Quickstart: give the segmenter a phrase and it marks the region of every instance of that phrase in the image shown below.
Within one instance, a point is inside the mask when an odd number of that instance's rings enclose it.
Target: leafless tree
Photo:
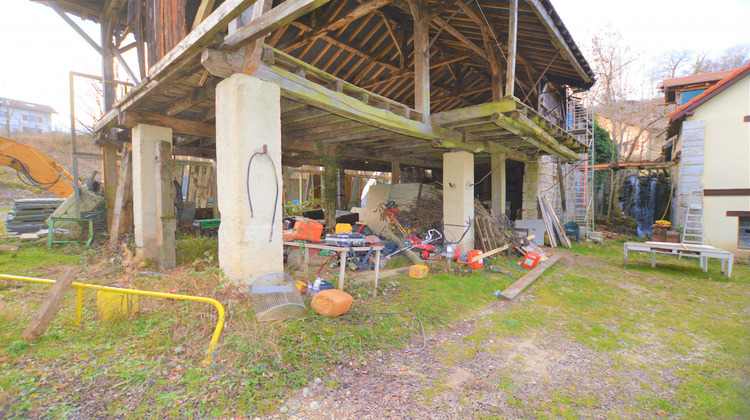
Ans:
[[[593,37],[590,48],[591,62],[597,77],[597,82],[593,89],[595,108],[598,115],[604,120],[602,125],[610,131],[612,139],[613,155],[616,163],[630,159],[637,145],[642,143],[644,137],[657,123],[663,116],[664,110],[655,99],[637,100],[640,90],[632,80],[630,72],[637,57],[629,48],[618,31],[609,28]],[[607,218],[609,223],[617,194],[619,182],[613,170],[610,175],[610,193],[607,214]]]
[[[684,75],[686,71],[693,54],[689,49],[668,51],[657,58],[657,63],[655,69],[656,74],[659,79],[664,79],[673,78]]]
[[[741,67],[747,64],[750,60],[750,44],[739,44],[726,49],[714,64],[714,71],[729,70]]]
[[[693,62],[691,66],[691,74],[695,75],[712,71],[712,66],[713,64],[709,58],[707,52],[696,53]]]

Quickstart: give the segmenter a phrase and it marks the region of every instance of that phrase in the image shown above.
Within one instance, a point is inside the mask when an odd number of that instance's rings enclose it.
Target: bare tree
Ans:
[[[720,57],[716,60],[713,71],[729,70],[738,68],[743,66],[750,62],[750,44],[740,44],[731,47],[725,50]]]
[[[686,71],[693,54],[690,50],[683,49],[681,50],[674,50],[666,52],[657,58],[657,63],[655,69],[658,79],[664,79],[673,78],[684,75]]]
[[[645,136],[663,116],[664,108],[659,106],[657,100],[634,100],[638,95],[639,89],[631,80],[631,68],[637,57],[629,48],[618,31],[609,29],[594,36],[591,43],[590,56],[597,78],[597,82],[593,89],[595,109],[601,120],[603,126],[611,132],[614,162],[626,161],[632,156],[637,145],[641,144]],[[617,194],[619,182],[613,170],[610,175],[610,193],[607,214],[607,220],[609,223]]]

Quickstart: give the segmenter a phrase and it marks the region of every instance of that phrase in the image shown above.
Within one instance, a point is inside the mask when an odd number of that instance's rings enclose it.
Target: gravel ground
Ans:
[[[295,394],[270,418],[307,419],[475,418],[486,417],[512,418],[559,417],[554,408],[564,411],[574,404],[577,416],[594,418],[625,417],[654,417],[663,413],[635,408],[633,402],[644,395],[668,398],[674,395],[677,378],[671,366],[680,362],[693,362],[709,351],[708,345],[684,356],[661,350],[658,340],[644,340],[647,344],[610,353],[593,350],[582,343],[568,339],[553,328],[535,329],[515,335],[492,336],[493,321],[491,315],[510,311],[520,302],[534,298],[526,292],[513,302],[497,301],[473,318],[428,335],[427,348],[419,354],[410,351],[379,355],[368,365],[342,365],[328,377]],[[560,269],[547,278],[549,282],[583,264],[595,268],[596,262],[565,253]],[[642,292],[619,279],[604,279],[636,294]],[[571,394],[576,396],[576,402],[568,401]]]

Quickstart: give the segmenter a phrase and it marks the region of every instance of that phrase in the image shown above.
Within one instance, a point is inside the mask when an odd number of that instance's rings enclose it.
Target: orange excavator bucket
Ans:
[[[46,189],[61,198],[68,198],[74,191],[73,182],[75,182],[73,176],[49,157],[32,147],[0,136],[0,166],[8,166],[16,170],[23,183]]]

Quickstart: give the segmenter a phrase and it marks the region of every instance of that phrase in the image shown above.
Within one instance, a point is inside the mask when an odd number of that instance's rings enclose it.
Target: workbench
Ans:
[[[304,252],[304,263],[305,271],[308,271],[309,259],[309,249],[327,250],[340,253],[340,257],[339,280],[338,289],[343,290],[344,281],[346,273],[346,261],[348,252],[352,251],[357,252],[366,252],[371,249],[375,251],[374,278],[373,297],[377,296],[377,287],[378,283],[380,258],[381,250],[385,247],[382,245],[362,246],[350,247],[332,246],[323,244],[291,241],[284,241],[282,245],[287,246],[300,248],[300,253]]]
[[[727,251],[707,245],[689,244],[661,242],[626,242],[623,249],[624,259],[624,266],[627,267],[628,251],[648,252],[651,253],[651,266],[656,267],[656,254],[668,254],[689,257],[694,257],[699,258],[700,267],[707,273],[708,258],[718,258],[721,262],[721,272],[726,274],[727,278],[731,276],[734,256],[731,252]]]

